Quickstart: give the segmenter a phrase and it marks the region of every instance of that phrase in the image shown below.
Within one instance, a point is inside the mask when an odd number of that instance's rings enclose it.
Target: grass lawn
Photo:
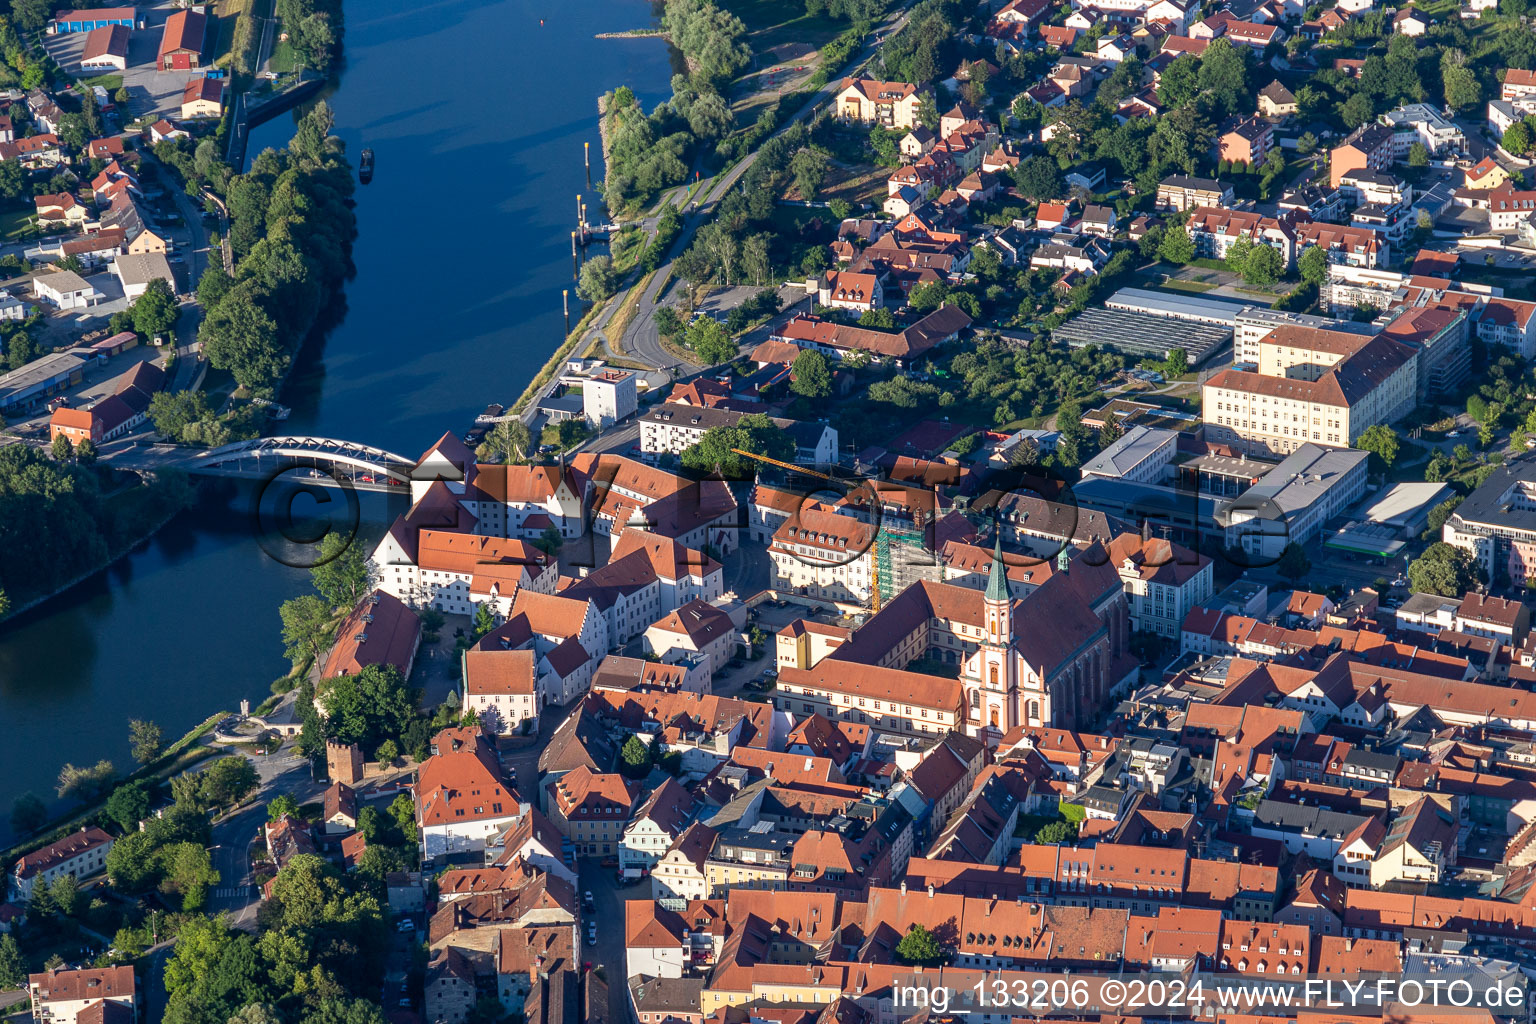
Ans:
[[[828,178],[817,198],[822,201],[840,198],[854,203],[869,202],[879,208],[888,194],[886,183],[891,171],[884,168],[864,166],[845,169],[834,165]]]
[[[9,241],[15,241],[25,237],[32,224],[32,212],[24,208],[0,210],[0,236]]]
[[[748,41],[755,53],[761,54],[774,47],[786,43],[802,43],[818,48],[835,37],[845,28],[847,24],[824,15],[807,16],[803,0],[726,0],[722,5],[745,23],[749,31]]]
[[[286,40],[282,40],[275,43],[269,58],[268,69],[277,74],[287,74],[294,71],[296,64],[296,55],[291,43]]]
[[[216,39],[213,51],[213,64],[219,67],[232,68],[235,32],[238,20],[235,15],[217,17],[215,28]]]
[[[82,79],[82,84],[89,87],[101,86],[110,94],[115,92],[122,87],[124,77],[120,74],[107,74],[91,78]]]
[[[1175,278],[1169,278],[1156,285],[1160,289],[1184,292],[1202,293],[1214,290],[1220,286],[1210,283],[1186,280]]]

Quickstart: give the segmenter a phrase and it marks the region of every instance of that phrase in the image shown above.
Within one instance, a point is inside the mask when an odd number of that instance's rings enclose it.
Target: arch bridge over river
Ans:
[[[173,468],[191,474],[253,480],[268,480],[281,476],[300,479],[319,485],[398,493],[408,488],[415,461],[382,449],[347,441],[305,436],[272,436],[238,442],[212,449],[196,449],[166,444],[127,448],[107,456],[116,468],[150,471]]]

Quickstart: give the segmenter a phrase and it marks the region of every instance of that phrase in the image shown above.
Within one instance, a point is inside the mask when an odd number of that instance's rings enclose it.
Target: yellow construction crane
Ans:
[[[839,484],[845,482],[827,474],[733,447],[732,452],[737,455],[775,466],[788,471],[808,475]],[[879,573],[879,560],[877,556],[871,558],[871,610],[877,614],[881,608],[881,599]],[[876,523],[877,537],[879,527]]]

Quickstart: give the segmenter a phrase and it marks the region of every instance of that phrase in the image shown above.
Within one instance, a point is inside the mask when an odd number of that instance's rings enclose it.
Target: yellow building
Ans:
[[[1260,372],[1225,370],[1209,379],[1202,387],[1202,412],[1208,441],[1229,444],[1250,454],[1288,455],[1306,442],[1335,447],[1348,447],[1372,424],[1389,424],[1410,412],[1416,404],[1419,352],[1414,348],[1386,337],[1354,338],[1354,351],[1341,353],[1348,345],[1338,333],[1288,328],[1276,332],[1280,340],[1260,340]],[[1307,340],[1296,333],[1335,336]]]
[[[893,129],[910,130],[918,125],[919,98],[917,87],[909,83],[848,78],[844,80],[835,104],[836,115],[845,120],[880,124]]]
[[[1509,183],[1510,177],[1507,171],[1490,156],[1485,158],[1465,171],[1465,185],[1468,189],[1479,190],[1490,190],[1499,188]]]

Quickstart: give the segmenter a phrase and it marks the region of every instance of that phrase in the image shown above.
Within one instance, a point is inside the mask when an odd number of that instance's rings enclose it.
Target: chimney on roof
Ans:
[[[927,894],[930,899],[933,898],[935,891],[934,885],[931,882],[927,887]]]

